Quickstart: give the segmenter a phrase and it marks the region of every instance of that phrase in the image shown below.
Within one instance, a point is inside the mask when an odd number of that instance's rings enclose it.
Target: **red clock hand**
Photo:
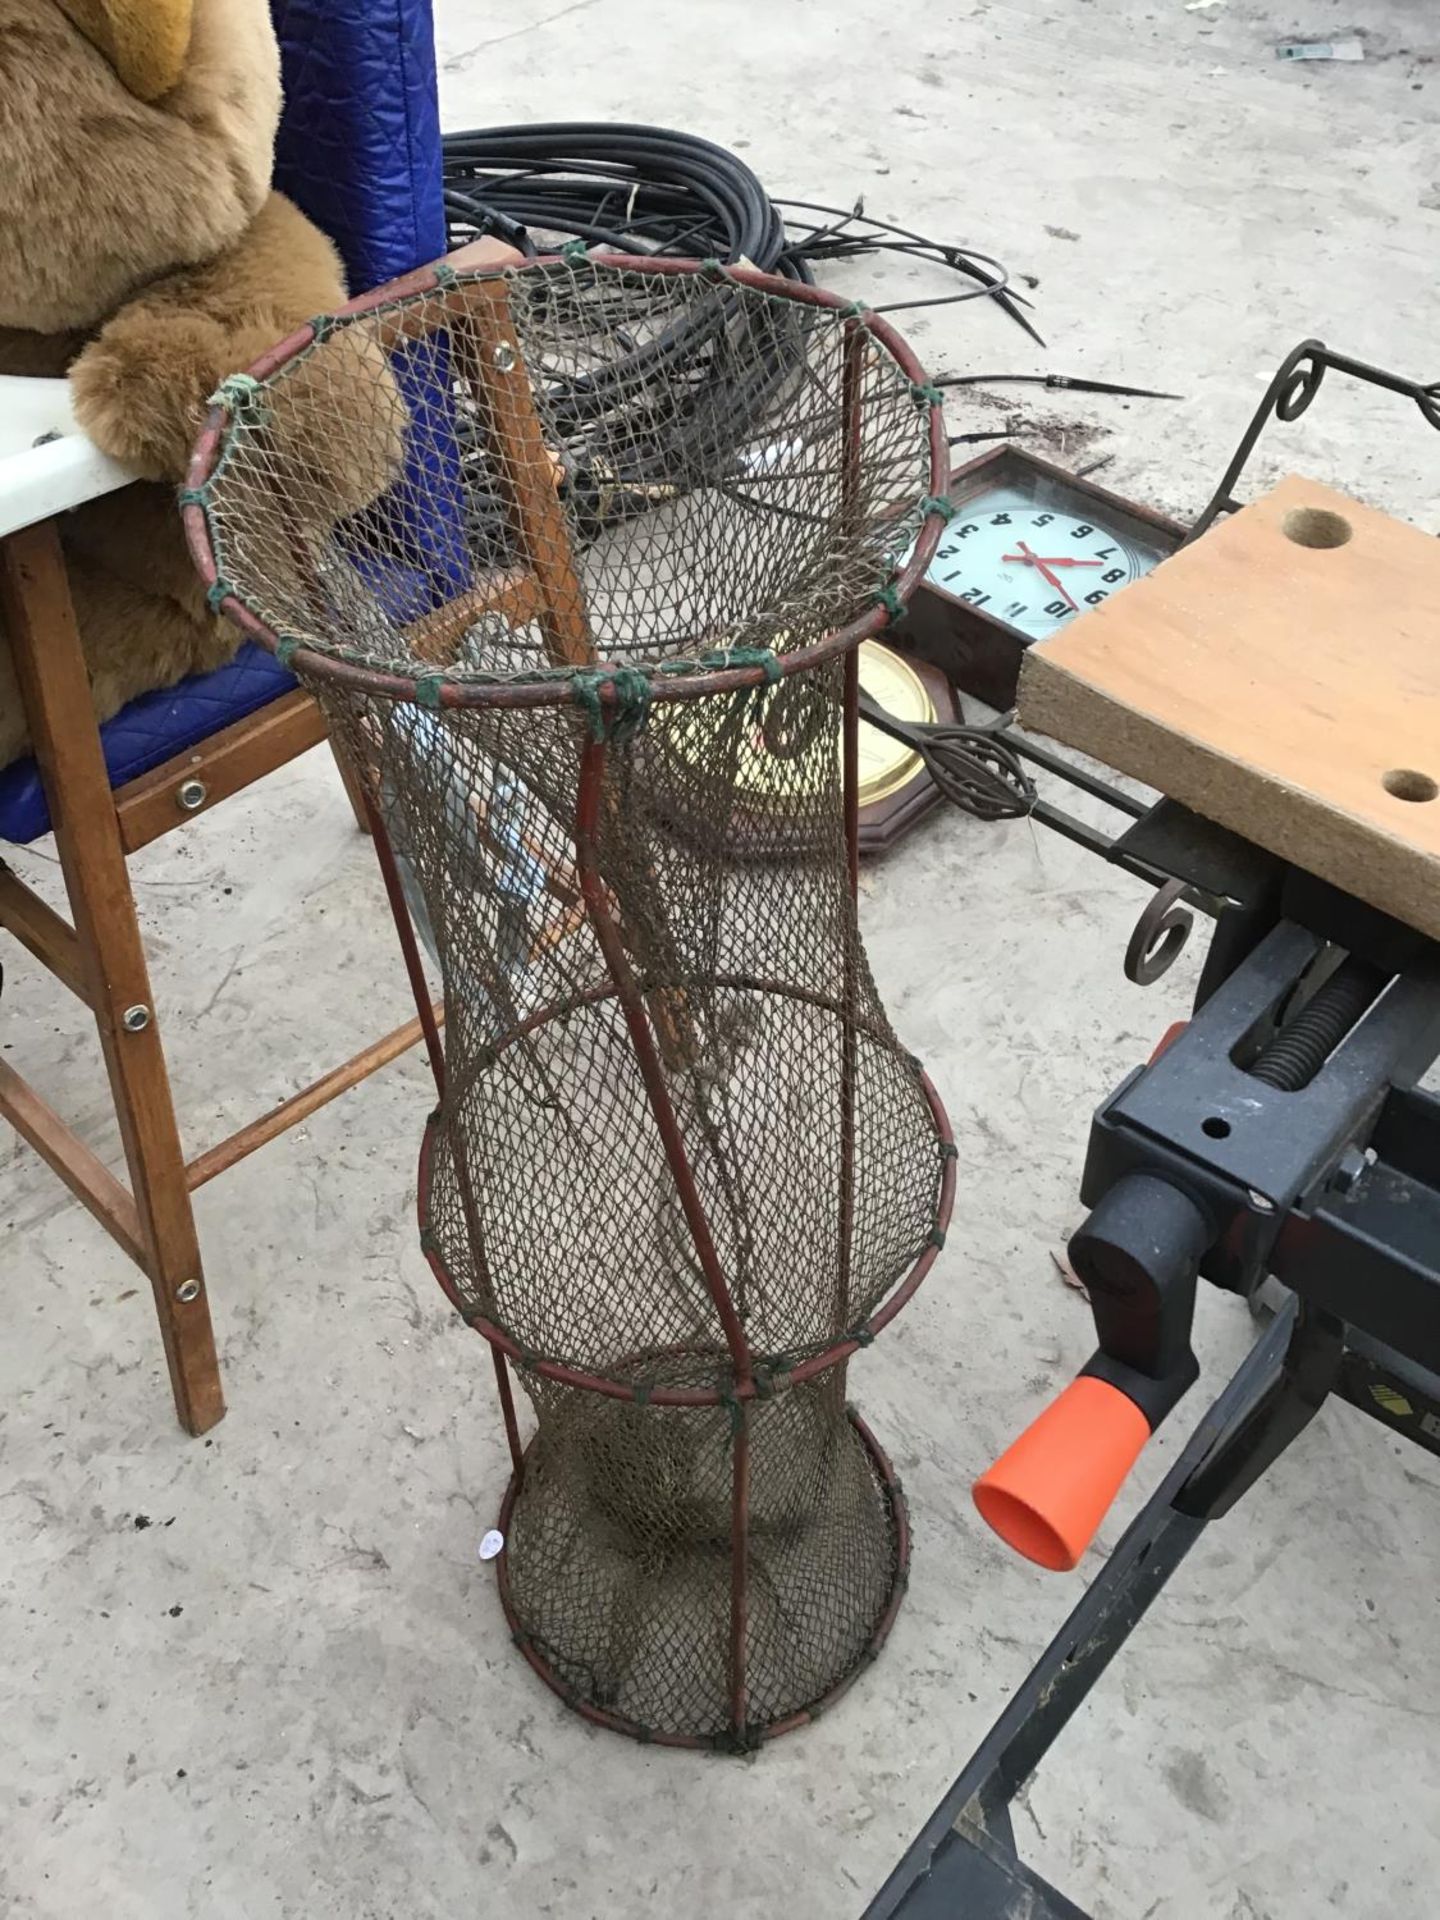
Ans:
[[[1027,548],[1023,554],[1010,554],[1002,556],[1004,562],[1021,562],[1047,565],[1053,567],[1095,567],[1105,565],[1104,561],[1096,559],[1084,560],[1068,556],[1050,556],[1040,557],[1031,555]]]
[[[1038,556],[1034,555],[1024,541],[1017,541],[1021,556],[1030,564],[1035,566],[1045,580],[1068,603],[1072,610],[1079,611],[1078,605],[1060,580]]]

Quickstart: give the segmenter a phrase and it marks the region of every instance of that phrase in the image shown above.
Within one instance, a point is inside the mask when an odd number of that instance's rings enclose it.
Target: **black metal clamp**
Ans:
[[[1191,1022],[1105,1101],[1094,1118],[1081,1193],[1092,1212],[1071,1245],[1071,1259],[1090,1293],[1099,1346],[1086,1371],[1130,1396],[1153,1428],[1196,1377],[1189,1341],[1196,1277],[1249,1298],[1268,1274],[1283,1284],[1283,1306],[1025,1682],[870,1906],[865,1920],[1085,1920],[1084,1912],[1025,1863],[1017,1849],[1008,1806],[1205,1528],[1230,1508],[1334,1395],[1440,1456],[1440,1101],[1418,1084],[1440,1053],[1440,946],[1166,801],[1126,837],[1140,854],[1198,893],[1223,900]]]

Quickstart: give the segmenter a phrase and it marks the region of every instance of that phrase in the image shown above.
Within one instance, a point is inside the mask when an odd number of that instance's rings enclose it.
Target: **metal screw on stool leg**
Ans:
[[[201,1290],[201,1282],[196,1278],[190,1278],[181,1283],[176,1289],[175,1296],[180,1303],[189,1304],[199,1298]]]
[[[182,811],[191,812],[199,810],[204,804],[207,797],[207,788],[201,780],[191,778],[181,783],[176,794],[177,804]]]
[[[134,1033],[142,1032],[149,1026],[151,1019],[150,1009],[141,1003],[125,1008],[122,1018],[122,1025],[127,1032]]]
[[[502,341],[495,346],[492,353],[493,364],[501,373],[507,373],[513,370],[517,363],[516,351],[510,343]]]

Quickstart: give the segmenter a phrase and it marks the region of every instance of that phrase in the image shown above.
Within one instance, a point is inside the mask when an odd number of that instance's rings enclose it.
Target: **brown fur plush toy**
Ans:
[[[344,299],[343,272],[333,247],[269,182],[280,100],[278,53],[266,0],[0,0],[0,373],[69,375],[78,419],[96,443],[147,482],[68,514],[62,534],[97,713],[103,721],[136,695],[220,664],[236,649],[238,634],[209,611],[185,550],[174,496],[211,392],[279,339]],[[393,448],[354,444],[353,429],[336,420],[334,442],[349,470],[330,473],[338,514],[379,492]],[[8,648],[0,631],[0,767],[29,748]],[[374,351],[354,334],[335,336],[336,350],[353,359]]]

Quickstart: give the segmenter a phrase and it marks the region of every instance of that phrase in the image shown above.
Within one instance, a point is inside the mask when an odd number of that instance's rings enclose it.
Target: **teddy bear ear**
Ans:
[[[190,41],[194,0],[58,0],[61,7],[74,24],[103,53],[128,91],[146,102],[158,100],[174,88],[182,76]]]

